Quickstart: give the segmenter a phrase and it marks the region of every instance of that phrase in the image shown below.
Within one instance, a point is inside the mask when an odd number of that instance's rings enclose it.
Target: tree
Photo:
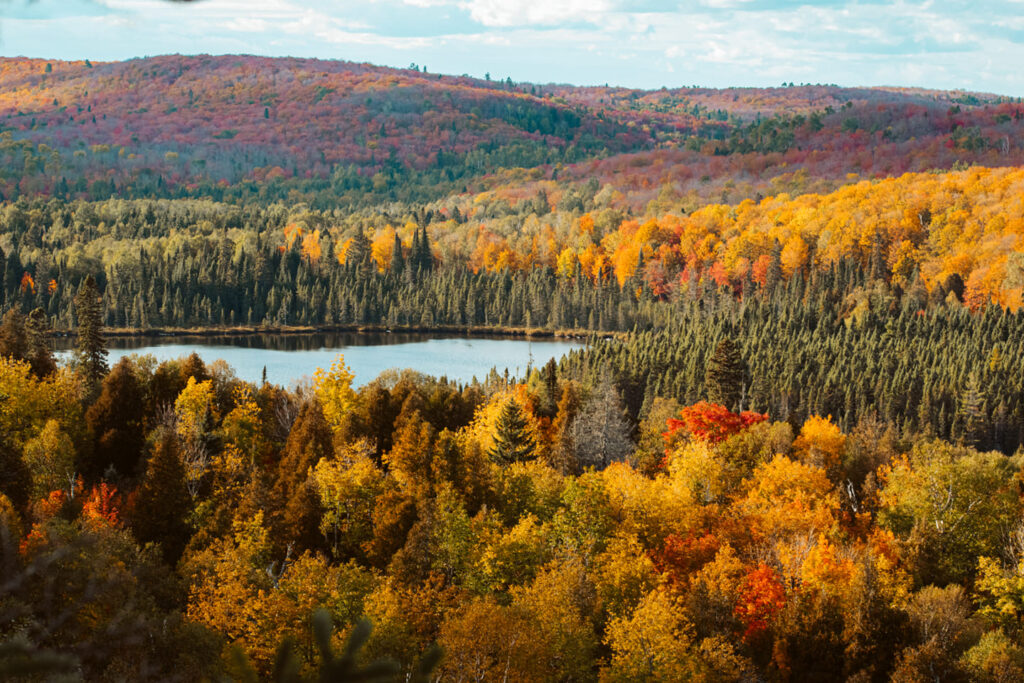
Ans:
[[[4,435],[0,434],[0,495],[5,496],[19,511],[24,510],[29,502],[29,494],[32,482],[32,474],[18,450],[5,439]]]
[[[612,463],[626,461],[633,449],[633,444],[630,436],[632,428],[625,414],[615,385],[606,373],[600,382],[593,390],[572,423],[571,430],[574,455],[578,468],[594,467],[598,469],[603,469]]]
[[[670,438],[675,431],[683,427],[698,440],[714,444],[720,443],[753,425],[768,420],[768,415],[747,411],[738,414],[730,411],[724,406],[703,401],[683,408],[679,411],[679,419],[671,418],[667,420],[668,430],[665,434],[665,439]]]
[[[77,336],[78,340],[76,358],[79,370],[85,381],[88,397],[92,398],[98,393],[101,380],[108,370],[107,359],[107,351],[102,333],[103,321],[101,296],[93,276],[87,276],[75,298],[75,311],[78,323]]]
[[[490,457],[499,464],[506,465],[531,459],[535,456],[536,443],[521,408],[516,400],[510,398],[506,402],[497,420],[493,444],[489,452]]]
[[[197,382],[195,377],[189,377],[186,385],[175,401],[174,410],[176,429],[182,448],[182,459],[185,466],[187,482],[190,494],[196,497],[202,480],[210,461],[211,453],[212,431],[217,417],[214,403],[215,399],[212,380]]]
[[[708,363],[705,378],[708,397],[711,402],[721,404],[732,410],[742,409],[742,405],[744,401],[747,379],[747,367],[738,345],[730,338],[725,338],[717,346],[714,354]]]
[[[83,468],[83,475],[95,479],[104,474],[108,467],[112,467],[123,476],[132,476],[136,473],[145,440],[144,428],[145,412],[144,395],[129,359],[123,357],[103,380],[100,395],[86,413],[86,421],[94,437],[94,448],[90,459]]]
[[[692,645],[692,629],[682,616],[682,611],[670,594],[661,590],[655,590],[647,595],[631,614],[616,617],[608,624],[607,637],[611,652],[608,664],[602,672],[601,680],[610,683],[625,683],[656,680],[704,680],[702,667]]]
[[[12,307],[4,314],[0,329],[0,356],[5,356],[15,360],[26,360],[28,355],[28,343],[25,326],[25,318],[17,307]]]
[[[963,438],[966,445],[982,448],[988,443],[988,418],[985,405],[985,393],[981,386],[977,375],[972,373],[960,402],[960,410],[963,423]]]
[[[45,312],[42,308],[36,308],[30,314],[25,323],[28,359],[32,367],[33,373],[38,377],[45,377],[55,372],[57,368],[52,352],[49,338],[50,324]]]
[[[405,269],[405,259],[401,239],[396,232],[394,239],[394,243],[392,251],[391,264],[391,272],[396,276],[401,276]]]
[[[130,523],[133,533],[140,543],[153,542],[159,544],[165,561],[172,565],[176,563],[188,541],[190,530],[186,520],[191,506],[191,499],[186,485],[185,471],[180,454],[176,434],[164,428],[149,460],[143,481],[137,492],[130,518]]]
[[[27,442],[24,447],[24,461],[32,475],[32,493],[35,499],[41,499],[51,492],[59,490],[69,491],[73,486],[75,478],[74,463],[75,454],[73,445],[69,437],[61,430],[60,424],[52,419],[47,421],[43,429],[37,437]]]
[[[352,383],[354,375],[345,363],[343,354],[339,354],[328,372],[319,367],[315,372],[313,378],[313,388],[325,419],[335,433],[340,433],[345,416],[355,405],[355,393],[352,388]]]

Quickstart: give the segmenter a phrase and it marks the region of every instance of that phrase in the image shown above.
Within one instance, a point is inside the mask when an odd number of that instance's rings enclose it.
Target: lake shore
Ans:
[[[606,336],[615,336],[623,334],[618,332],[604,332],[582,329],[568,329],[550,330],[542,328],[491,326],[419,326],[353,325],[318,325],[314,326],[216,326],[185,328],[169,327],[143,328],[104,328],[103,335],[110,337],[204,337],[277,335],[307,335],[327,333],[406,334],[452,334],[478,337],[520,337],[534,339],[586,339],[595,335]],[[75,332],[70,330],[54,330],[52,337],[75,337]]]

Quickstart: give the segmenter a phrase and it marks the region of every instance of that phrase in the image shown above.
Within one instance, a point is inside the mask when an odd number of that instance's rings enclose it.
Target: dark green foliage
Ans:
[[[593,383],[610,363],[618,380],[628,412],[636,417],[648,392],[691,405],[705,397],[705,366],[715,353],[719,339],[732,336],[749,366],[750,382],[742,408],[768,413],[773,419],[789,421],[798,428],[809,415],[832,415],[846,433],[864,416],[876,415],[901,433],[926,432],[944,439],[960,439],[965,428],[963,401],[970,398],[969,409],[980,429],[972,427],[980,446],[1013,453],[1024,440],[1024,374],[1010,371],[1011,359],[1024,358],[1024,312],[1013,313],[992,306],[976,314],[959,305],[900,306],[900,293],[883,284],[868,287],[865,271],[844,264],[806,283],[798,278],[772,296],[752,296],[737,300],[729,293],[705,291],[694,301],[682,299],[660,309],[655,326],[624,339],[595,340],[587,350],[572,352],[562,366],[563,375]],[[967,391],[971,374],[976,374],[985,401]],[[850,302],[864,301],[859,310],[852,310]],[[998,347],[999,364],[990,360]]]
[[[490,457],[499,464],[507,465],[512,463],[525,461],[533,458],[536,445],[527,421],[518,403],[513,399],[508,399],[504,405],[496,423],[494,439],[494,443],[489,452]]]
[[[102,333],[103,323],[103,306],[100,292],[92,275],[85,278],[75,298],[75,313],[77,320],[77,360],[79,369],[86,383],[88,391],[93,395],[98,391],[100,383],[108,368],[106,359],[107,353]]]
[[[90,459],[82,465],[82,474],[91,479],[101,477],[110,466],[123,476],[136,475],[145,437],[145,404],[143,392],[128,359],[122,359],[103,380],[100,395],[86,413],[87,424],[94,437],[94,447]]]
[[[0,494],[6,495],[11,502],[19,511],[25,509],[29,502],[29,492],[31,488],[32,477],[30,472],[23,460],[20,451],[7,441],[4,435],[0,434]],[[0,394],[0,410],[3,410],[4,395]]]
[[[39,377],[44,377],[56,371],[56,363],[51,348],[51,343],[49,338],[50,326],[46,313],[42,308],[35,308],[29,315],[25,323],[28,358],[34,374]]]
[[[72,675],[78,668],[78,663],[74,657],[54,651],[38,648],[22,634],[0,643],[0,680],[33,680],[37,677],[55,677],[61,675]]]
[[[190,530],[186,520],[192,505],[185,481],[185,472],[180,455],[176,436],[167,429],[158,439],[141,485],[138,489],[130,520],[132,530],[137,540],[142,544],[153,542],[159,544],[164,560],[172,566],[177,562],[189,539]]]
[[[718,344],[713,355],[708,362],[705,377],[705,382],[707,389],[708,400],[725,406],[731,410],[738,410],[743,399],[747,383],[747,376],[746,365],[738,345],[730,338],[725,338]]]
[[[984,447],[989,441],[988,434],[988,418],[985,403],[985,397],[976,374],[972,373],[963,394],[960,405],[961,416],[963,423],[963,441],[968,445],[980,448]]]

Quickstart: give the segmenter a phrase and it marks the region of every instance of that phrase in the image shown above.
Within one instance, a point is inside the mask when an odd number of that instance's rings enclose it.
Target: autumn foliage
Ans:
[[[668,430],[665,435],[666,439],[670,439],[676,430],[685,429],[697,439],[714,443],[718,443],[753,425],[768,420],[768,415],[749,411],[735,413],[718,404],[702,401],[680,410],[680,418],[668,420]]]

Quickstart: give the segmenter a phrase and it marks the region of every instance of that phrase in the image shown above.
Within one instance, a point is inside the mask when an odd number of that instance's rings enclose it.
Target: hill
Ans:
[[[304,59],[206,55],[154,57],[111,63],[0,59],[0,158],[4,160],[0,191],[6,200],[26,195],[72,198],[207,196],[232,201],[299,199],[323,206],[352,206],[384,201],[422,201],[461,191],[502,168],[536,169],[536,177],[557,178],[561,166],[570,165],[569,178],[622,164],[634,169],[651,163],[700,169],[697,179],[806,166],[812,176],[842,180],[847,173],[886,174],[950,167],[954,162],[1007,165],[1024,159],[1020,138],[1022,107],[996,96],[932,91],[807,86],[766,89],[685,89],[650,91],[497,82],[345,62]],[[661,185],[666,174],[642,173],[643,184]]]

